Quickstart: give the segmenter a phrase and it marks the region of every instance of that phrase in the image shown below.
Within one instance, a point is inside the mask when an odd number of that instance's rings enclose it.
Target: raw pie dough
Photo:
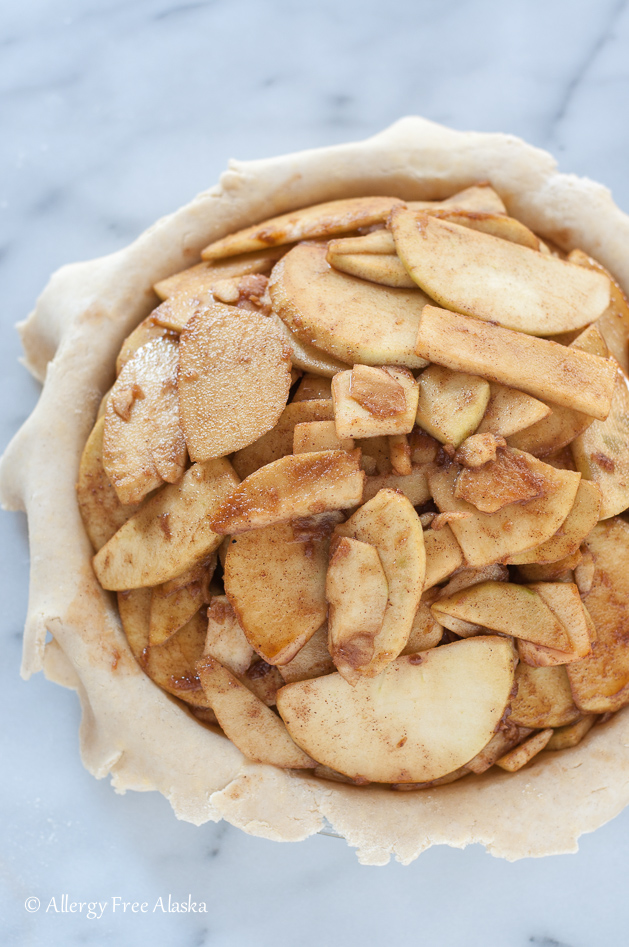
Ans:
[[[629,218],[618,210],[603,185],[558,172],[552,156],[508,135],[455,132],[417,117],[407,117],[369,140],[254,162],[232,162],[218,184],[175,213],[157,222],[125,250],[95,261],[65,266],[54,274],[30,316],[20,327],[28,369],[45,384],[37,407],[7,449],[2,462],[0,487],[4,506],[28,513],[31,554],[31,580],[22,669],[25,678],[42,669],[49,679],[78,691],[82,706],[81,749],[84,764],[98,779],[110,774],[115,790],[158,790],[168,798],[177,817],[198,824],[222,818],[252,834],[284,842],[304,839],[329,824],[354,847],[362,864],[386,864],[392,854],[404,864],[435,843],[461,848],[477,841],[494,855],[510,859],[576,851],[578,837],[612,819],[629,801],[629,718],[627,708],[602,727],[595,727],[576,748],[541,755],[514,775],[496,770],[436,789],[411,792],[337,784],[247,761],[227,739],[203,727],[146,676],[133,658],[120,624],[113,597],[99,587],[91,567],[92,550],[78,511],[75,488],[80,457],[102,396],[114,380],[114,361],[124,338],[156,305],[152,284],[198,262],[202,247],[226,234],[298,207],[345,197],[380,194],[411,200],[442,199],[481,180],[489,180],[515,216],[536,232],[566,249],[578,246],[598,259],[629,291]]]

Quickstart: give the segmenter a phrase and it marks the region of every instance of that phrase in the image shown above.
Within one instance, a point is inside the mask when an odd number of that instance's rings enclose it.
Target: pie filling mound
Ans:
[[[602,266],[577,248],[565,254],[513,217],[489,184],[480,183],[439,202],[409,202],[387,197],[352,198],[304,208],[225,237],[205,248],[200,263],[155,285],[160,304],[124,341],[116,362],[117,381],[104,398],[81,461],[77,492],[84,525],[95,550],[93,568],[102,587],[117,593],[120,617],[133,654],[146,674],[206,726],[219,727],[248,759],[358,785],[385,784],[399,790],[439,785],[495,767],[514,773],[540,753],[572,747],[629,702],[629,521],[629,307],[620,287]]]

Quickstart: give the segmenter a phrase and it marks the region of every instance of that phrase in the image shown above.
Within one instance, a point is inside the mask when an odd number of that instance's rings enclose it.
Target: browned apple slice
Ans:
[[[413,429],[417,409],[418,389],[416,381],[409,370],[397,368],[380,368],[358,365],[353,370],[338,373],[332,380],[332,393],[336,431],[339,437],[369,438],[388,435],[408,433]]]
[[[179,293],[172,296],[153,311],[150,318],[157,326],[168,330],[179,335],[196,312],[214,303],[215,299],[212,291],[208,290],[195,294]],[[238,298],[238,292],[236,292],[236,301]]]
[[[441,598],[430,607],[438,622],[447,615],[497,631],[549,647],[569,651],[570,643],[565,627],[540,596],[536,590],[513,583],[488,581],[472,586],[445,598]]]
[[[538,398],[571,408],[604,420],[609,412],[616,379],[616,368],[608,360],[581,350],[531,336],[463,315],[426,305],[422,311],[416,345],[417,353],[431,361],[457,371],[478,374],[491,381],[518,388]]]
[[[518,690],[511,703],[510,723],[535,729],[553,728],[567,725],[579,719],[581,714],[574,703],[565,667],[533,668],[521,663],[516,670],[515,680]]]
[[[579,484],[573,505],[568,515],[554,535],[541,545],[508,558],[509,564],[524,565],[531,563],[543,564],[557,562],[577,552],[583,540],[590,532],[598,520],[601,506],[601,496],[599,486],[582,479]]]
[[[331,379],[317,374],[307,372],[302,378],[292,400],[293,403],[309,400],[331,400]]]
[[[326,597],[329,604],[328,620],[329,634],[329,650],[337,669],[348,682],[354,684],[360,677],[359,669],[367,668],[374,656],[376,639],[381,628],[388,599],[388,585],[377,549],[370,544],[348,537],[336,537],[333,546],[326,579]]]
[[[496,461],[498,449],[507,445],[503,438],[497,438],[493,433],[477,433],[466,438],[454,455],[455,462],[473,470],[482,467],[487,463]]]
[[[219,595],[212,597],[207,611],[208,623],[204,648],[204,654],[209,654],[239,678],[247,672],[251,664],[255,652],[247,640],[231,604],[226,596]]]
[[[185,468],[186,446],[181,428],[177,393],[178,345],[169,338],[161,338],[145,344],[124,367],[112,389],[107,403],[103,436],[103,466],[121,502],[127,504],[139,502],[152,490],[166,482],[173,483],[179,480]]]
[[[334,270],[326,261],[326,247],[302,244],[290,251],[274,269],[268,286],[274,309],[291,331],[304,341],[349,364],[398,365],[414,368],[422,367],[427,363],[415,354],[414,348],[421,311],[428,299],[418,289],[408,290],[379,286]]]
[[[446,525],[438,531],[431,529],[424,530],[424,541],[426,557],[426,573],[424,585],[425,591],[440,583],[463,565],[464,560],[461,548],[450,527]]]
[[[572,454],[577,468],[585,479],[598,485],[602,495],[600,518],[606,519],[624,511],[629,507],[629,382],[618,364],[611,359],[618,369],[610,413],[605,421],[595,421],[571,443]]]
[[[389,456],[393,473],[400,476],[406,476],[411,475],[413,469],[412,465],[410,444],[408,438],[404,433],[400,435],[392,435],[388,437],[389,445]]]
[[[273,322],[259,313],[214,303],[193,316],[181,334],[180,348],[179,391],[183,427],[191,460],[205,460],[220,457],[251,444],[275,425],[285,407],[291,385],[290,354]]]
[[[569,262],[603,273],[610,279],[611,289],[611,295],[609,307],[603,315],[597,321],[596,325],[608,346],[611,354],[619,363],[625,374],[629,376],[629,304],[623,291],[619,285],[602,265],[579,249],[574,249],[568,256]]]
[[[544,403],[521,391],[493,383],[490,386],[490,398],[482,420],[478,427],[478,433],[489,432],[500,436],[507,437],[532,425],[546,417],[551,413],[551,409]]]
[[[77,486],[77,497],[80,511],[86,531],[95,551],[99,550],[138,509],[138,504],[122,505],[104,470],[102,462],[102,449],[104,422],[103,416],[96,423],[85,446],[80,462]]]
[[[350,508],[360,502],[363,490],[364,475],[359,466],[359,453],[340,450],[286,456],[252,473],[226,499],[211,520],[211,528],[221,535],[235,534],[300,517],[304,517],[328,511]]]
[[[94,569],[103,589],[119,590],[158,585],[177,576],[192,565],[204,559],[221,545],[222,537],[211,529],[210,519],[238,484],[238,478],[226,458],[193,465],[178,484],[166,486],[146,502],[138,512],[126,522],[93,559]]]
[[[471,504],[478,510],[485,513],[494,513],[511,504],[523,502],[544,497],[555,490],[554,476],[550,478],[550,482],[546,479],[544,467],[550,470],[554,469],[535,460],[531,455],[503,448],[499,451],[495,460],[490,460],[481,466],[462,469],[457,478],[454,492],[454,496]]]
[[[350,198],[314,205],[267,220],[222,238],[206,247],[202,253],[203,260],[214,260],[238,254],[313,238],[330,236],[383,222],[394,206],[403,204],[399,198],[377,197]]]
[[[587,713],[603,713],[617,710],[629,703],[629,624],[626,617],[629,598],[629,572],[627,565],[629,554],[629,524],[624,520],[616,517],[597,524],[585,541],[586,548],[594,555],[595,571],[592,587],[583,600],[596,628],[597,638],[593,641],[590,655],[568,666],[568,673],[575,702],[580,709]]]
[[[286,683],[316,678],[337,671],[333,662],[328,647],[328,626],[325,622],[304,645],[290,662],[282,665],[279,669],[281,676]]]
[[[557,751],[578,745],[587,734],[597,720],[596,714],[595,715],[584,716],[579,720],[572,724],[556,729],[552,737],[546,746],[547,750]]]
[[[366,503],[346,522],[336,527],[335,534],[348,537],[374,546],[377,550],[388,586],[388,599],[382,623],[373,640],[373,655],[362,664],[357,658],[352,668],[360,675],[376,676],[393,658],[397,657],[406,645],[420,600],[425,577],[425,555],[422,530],[418,515],[407,498],[392,490],[381,490],[375,497]]]
[[[610,283],[605,275],[588,270],[522,245],[427,215],[418,215],[403,207],[393,209],[389,222],[395,241],[398,255],[411,276],[424,292],[444,307],[499,324],[507,328],[535,335],[549,335],[583,327],[599,318],[609,305]]]
[[[430,365],[419,377],[419,396],[416,420],[418,425],[442,443],[450,443],[457,446],[475,431],[483,416],[490,397],[490,387],[486,380],[475,375],[453,371],[436,365]]]
[[[243,480],[256,470],[292,453],[294,441],[294,430],[297,424],[334,419],[334,414],[332,400],[313,399],[287,405],[274,428],[252,444],[236,453],[232,459],[234,469]]]
[[[336,432],[334,420],[324,421],[301,422],[295,425],[293,441],[293,454],[325,450],[344,450],[351,451],[356,447],[353,438],[339,438]]]
[[[492,636],[482,636],[429,650],[421,654],[401,657],[389,664],[375,679],[361,679],[353,688],[338,674],[287,685],[278,692],[278,709],[296,743],[319,762],[347,776],[385,783],[404,783],[433,780],[452,772],[477,754],[490,740],[508,702],[513,681],[513,654],[509,641]]]
[[[179,294],[194,296],[202,292],[211,291],[214,284],[219,280],[253,274],[270,272],[274,264],[286,251],[286,246],[269,248],[214,262],[202,262],[155,283],[154,290],[160,299],[165,300]]]
[[[214,658],[208,655],[198,661],[196,667],[206,698],[214,711],[223,730],[227,736],[247,758],[257,762],[288,768],[312,768],[316,764],[293,743],[284,725],[274,712],[269,708],[229,671]]]
[[[452,465],[449,469],[433,467],[428,473],[429,486],[436,504],[442,512],[469,513],[467,517],[450,521],[450,526],[469,565],[478,568],[493,562],[502,562],[519,553],[540,545],[555,534],[572,509],[580,481],[580,475],[572,471],[558,470],[534,458],[528,458],[532,471],[537,469],[547,485],[544,497],[509,505],[494,513],[482,513],[465,501],[455,497],[454,492],[459,469],[457,465]]]
[[[538,732],[524,742],[496,761],[496,765],[509,772],[515,772],[521,769],[546,747],[552,736],[554,731],[550,728]]]
[[[326,619],[325,587],[330,533],[342,517],[332,513],[313,517],[309,520],[275,524],[240,534],[232,539],[226,556],[224,580],[226,592],[250,645],[270,664],[284,664],[291,660]]]
[[[498,730],[489,742],[476,757],[464,764],[468,771],[479,775],[485,772],[509,751],[519,744],[532,732],[530,728],[522,728],[511,726],[505,729]]]

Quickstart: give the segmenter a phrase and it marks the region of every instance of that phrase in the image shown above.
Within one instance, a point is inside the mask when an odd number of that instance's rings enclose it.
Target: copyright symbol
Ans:
[[[33,896],[26,899],[25,904],[25,909],[30,913],[34,913],[38,911],[40,907],[40,900],[36,897]]]

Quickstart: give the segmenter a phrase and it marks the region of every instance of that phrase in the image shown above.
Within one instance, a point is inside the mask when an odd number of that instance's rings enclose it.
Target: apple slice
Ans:
[[[413,210],[422,210],[428,212],[444,208],[456,207],[467,210],[499,214],[507,214],[507,209],[499,195],[487,182],[470,186],[442,201],[408,201],[407,206]]]
[[[400,656],[415,654],[437,647],[440,643],[443,635],[443,627],[437,622],[430,609],[430,603],[433,593],[423,596],[414,617],[408,640]]]
[[[314,373],[307,372],[302,378],[293,396],[292,403],[308,400],[331,400],[331,379]]]
[[[188,568],[204,559],[221,545],[222,537],[212,530],[210,524],[211,518],[238,484],[238,479],[232,467],[225,458],[194,465],[185,473],[179,484],[165,486],[153,497],[146,501],[140,510],[128,520],[94,557],[93,566],[101,586],[106,589],[121,590],[158,585],[178,576]]]
[[[442,443],[451,443],[456,447],[476,430],[483,416],[490,397],[490,387],[486,380],[475,375],[453,371],[436,365],[430,365],[419,377],[419,396],[416,420],[418,425]]]
[[[333,513],[316,516],[307,521],[276,524],[246,532],[232,538],[226,555],[224,580],[226,592],[249,643],[270,665],[290,662],[325,620],[327,611],[325,589],[330,534],[342,516]]]
[[[416,345],[417,353],[434,362],[454,370],[481,375],[488,380],[518,388],[534,396],[604,420],[609,413],[616,377],[616,369],[610,361],[582,350],[541,339],[426,304],[422,311]]]
[[[388,225],[393,233],[398,255],[414,280],[423,291],[442,306],[531,335],[550,335],[583,327],[599,318],[610,303],[610,280],[603,274],[588,270],[522,245],[427,215],[418,215],[403,207],[393,209]]]
[[[335,672],[336,669],[328,648],[328,626],[325,622],[304,645],[290,662],[282,665],[279,670],[284,682],[288,683],[316,678]]]
[[[555,534],[543,544],[511,557],[507,560],[509,564],[517,565],[554,563],[577,552],[583,541],[598,521],[601,507],[601,497],[600,488],[595,484],[582,479],[579,483],[572,509]]]
[[[149,642],[150,646],[163,644],[198,612],[205,600],[203,584],[198,581],[189,584],[173,592],[163,592],[164,586],[157,586],[152,591],[150,615]]]
[[[596,715],[584,716],[574,723],[555,729],[554,733],[545,748],[550,751],[556,751],[572,747],[577,746],[587,734],[597,720]]]
[[[337,359],[350,364],[360,363],[370,365],[398,365],[413,368],[423,367],[427,362],[415,354],[414,349],[421,311],[428,300],[418,289],[406,290],[379,286],[334,270],[326,261],[326,247],[303,244],[294,248],[276,265],[269,283],[269,290],[274,310],[288,327],[303,341],[322,349]]]
[[[416,287],[414,280],[409,276],[404,266],[395,252],[389,253],[352,253],[334,251],[333,244],[330,244],[326,258],[329,263],[337,270],[358,278],[389,287],[412,289]],[[333,241],[338,244],[345,241]]]
[[[278,709],[294,741],[317,761],[347,776],[383,783],[405,783],[433,780],[452,772],[477,754],[490,740],[507,706],[513,681],[513,653],[509,641],[493,636],[481,636],[394,660],[375,679],[361,679],[353,688],[338,674],[287,685],[278,692]]]
[[[512,700],[509,722],[520,726],[538,729],[561,727],[572,723],[580,718],[581,713],[574,704],[567,674],[564,667],[551,667],[533,668],[521,663],[516,668],[515,681],[518,688],[516,696]]]
[[[466,438],[455,453],[453,459],[464,467],[472,469],[476,469],[496,460],[499,447],[507,446],[503,438],[498,438],[492,433],[477,433]]]
[[[336,527],[336,535],[352,538],[374,546],[377,550],[388,586],[388,600],[380,628],[373,640],[373,656],[363,664],[354,664],[356,673],[370,677],[376,675],[403,650],[407,642],[419,604],[425,576],[425,555],[422,530],[418,515],[408,499],[394,490],[381,490],[373,499],[366,503],[346,522]]]
[[[574,249],[568,256],[569,262],[603,273],[609,278],[611,287],[610,305],[604,314],[597,320],[596,325],[608,346],[611,354],[619,363],[625,374],[629,376],[629,304],[623,291],[619,285],[602,265],[579,249]]]
[[[191,459],[202,461],[223,456],[251,444],[275,425],[285,407],[291,384],[290,354],[273,322],[259,313],[214,303],[193,316],[182,332],[180,346],[179,391],[183,427]]]
[[[600,518],[606,519],[624,511],[629,507],[629,382],[615,359],[609,359],[618,368],[610,413],[605,421],[595,421],[571,443],[571,450],[577,468],[585,479],[598,485],[602,495]]]
[[[558,470],[525,454],[532,471],[539,471],[546,484],[546,494],[541,498],[510,505],[494,513],[482,513],[466,501],[456,498],[454,492],[459,469],[457,465],[452,465],[449,469],[433,467],[428,472],[429,485],[435,502],[442,512],[470,513],[468,517],[454,520],[449,524],[469,565],[478,568],[493,562],[503,562],[519,553],[540,545],[555,534],[572,509],[580,481],[580,475],[572,471]]]
[[[165,337],[174,342],[178,341],[176,336],[156,320],[155,311],[141,322],[124,341],[116,360],[116,375],[118,376],[129,360],[135,355],[138,350],[148,343]]]
[[[288,404],[273,429],[247,447],[237,452],[232,459],[233,467],[243,480],[256,470],[292,453],[295,427],[299,424],[312,422],[333,420],[334,414],[332,400],[313,399],[307,401]]]
[[[489,742],[476,757],[466,763],[465,767],[468,771],[479,775],[485,772],[510,750],[522,742],[524,738],[532,732],[530,728],[520,728],[512,726],[505,730],[498,730]]]
[[[354,684],[368,668],[374,656],[376,639],[382,626],[388,595],[388,585],[377,549],[370,544],[348,537],[336,537],[332,549],[326,580],[326,598],[329,603],[328,621],[330,654],[338,670],[349,683]]]
[[[95,424],[82,453],[77,484],[77,498],[81,515],[86,531],[95,551],[99,550],[138,509],[138,504],[122,505],[104,470],[102,462],[102,450],[104,423],[103,416]]]
[[[250,667],[254,654],[254,650],[247,640],[231,604],[225,595],[212,596],[207,612],[208,623],[203,655],[211,655],[225,667],[239,678],[247,672]]]
[[[582,598],[597,631],[596,640],[592,642],[590,655],[569,665],[567,669],[576,706],[586,713],[604,713],[617,710],[629,703],[629,625],[626,618],[629,595],[629,571],[626,566],[629,555],[629,523],[617,517],[598,523],[585,541],[586,549],[593,554],[595,566],[594,578],[590,591]]]
[[[250,474],[223,503],[211,520],[211,528],[221,535],[236,534],[296,518],[334,510],[350,508],[360,502],[363,490],[364,473],[359,468],[359,451],[348,452],[340,450],[286,456]]]
[[[274,264],[283,254],[287,248],[283,246],[265,249],[215,262],[202,262],[162,280],[154,285],[155,292],[162,301],[179,294],[193,296],[212,290],[213,285],[220,280],[252,274],[264,274],[270,272]]]
[[[446,525],[439,530],[428,529],[424,531],[424,540],[426,559],[426,573],[424,587],[425,591],[442,582],[463,565],[464,560],[461,548],[450,527]]]
[[[481,466],[462,469],[457,477],[454,493],[455,497],[466,501],[483,513],[494,513],[511,504],[524,502],[544,497],[555,490],[554,476],[549,482],[545,476],[544,466],[549,470],[555,469],[547,465],[542,465],[530,455],[504,448],[498,452],[496,459],[490,460]]]
[[[322,420],[324,421],[301,422],[295,425],[293,441],[293,453],[297,454],[325,450],[341,450],[352,451],[356,447],[353,438],[339,438],[336,432],[334,420]]]
[[[536,251],[540,250],[541,243],[538,237],[516,218],[510,217],[503,213],[497,213],[477,211],[471,211],[460,208],[443,207],[427,212],[429,216],[464,227],[529,248]],[[424,217],[421,211],[417,218]]]
[[[363,438],[410,433],[414,426],[417,409],[418,389],[416,381],[409,370],[397,368],[378,368],[369,366],[357,365],[353,370],[338,373],[332,380],[332,393],[336,431],[339,438]]]
[[[449,616],[538,644],[566,651],[570,649],[570,640],[564,626],[535,589],[508,582],[488,581],[472,586],[435,602],[431,607],[437,621],[443,623],[442,616]]]
[[[403,204],[399,198],[377,197],[348,198],[310,206],[270,219],[219,239],[204,249],[201,256],[205,260],[216,260],[233,255],[304,240],[329,236],[384,222],[394,206]]]
[[[527,428],[551,414],[551,407],[519,390],[494,383],[490,387],[490,398],[482,420],[477,429],[478,433],[492,433],[505,438]]]
[[[304,371],[311,372],[331,378],[339,371],[345,370],[349,366],[344,362],[339,360],[320,348],[310,344],[292,331],[287,326],[275,312],[271,311],[269,318],[276,326],[280,332],[284,342],[289,350],[293,367]]]
[[[139,503],[150,491],[166,482],[175,483],[185,470],[186,446],[181,428],[177,392],[178,344],[169,338],[159,338],[142,346],[124,367],[112,389],[106,407],[102,455],[104,469],[122,504]]]
[[[419,506],[429,501],[431,497],[427,479],[427,473],[428,465],[412,466],[410,474],[397,474],[393,473],[371,476],[367,476],[365,480],[362,498],[362,502],[365,503],[370,500],[382,489],[388,489],[400,492],[408,498],[412,506]]]
[[[206,698],[214,711],[221,727],[226,735],[247,758],[259,763],[265,763],[285,768],[314,768],[314,762],[293,743],[284,725],[277,715],[213,657],[206,655],[198,661],[196,667]]]
[[[496,761],[496,765],[505,770],[511,773],[518,771],[546,747],[552,737],[554,731],[549,728],[538,732],[524,742]]]

